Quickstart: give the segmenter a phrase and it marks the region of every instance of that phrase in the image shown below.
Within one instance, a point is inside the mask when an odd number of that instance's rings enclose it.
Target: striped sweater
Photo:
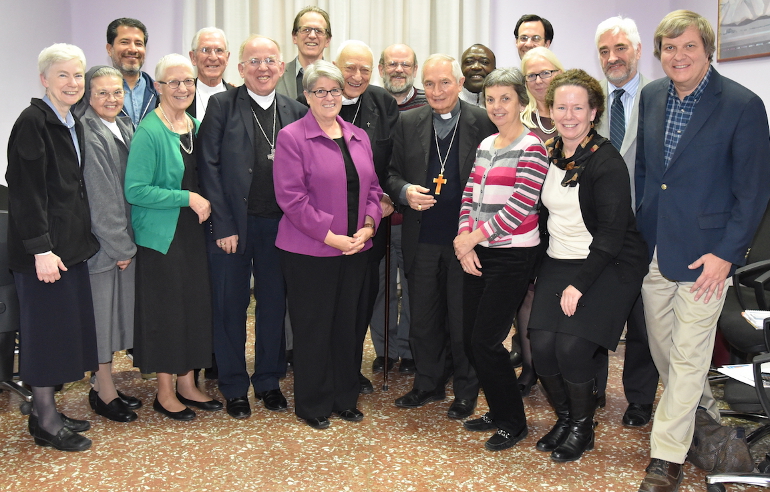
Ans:
[[[463,192],[458,233],[470,232],[480,227],[486,239],[480,245],[486,247],[529,247],[539,244],[538,215],[535,209],[549,165],[544,145],[533,132],[523,134],[504,149],[494,149],[493,145],[497,134],[492,135],[483,140],[477,150],[474,166]]]

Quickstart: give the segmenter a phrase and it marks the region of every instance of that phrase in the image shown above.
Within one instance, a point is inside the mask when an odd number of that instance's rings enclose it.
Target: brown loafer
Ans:
[[[639,492],[676,492],[683,478],[682,464],[674,463],[659,459],[653,458],[646,469],[647,473],[639,488]]]

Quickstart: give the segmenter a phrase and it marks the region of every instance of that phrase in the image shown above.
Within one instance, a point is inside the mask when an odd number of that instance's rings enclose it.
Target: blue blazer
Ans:
[[[247,210],[254,163],[254,138],[264,138],[255,134],[250,98],[246,86],[242,85],[236,89],[216,94],[210,98],[205,117],[198,134],[198,169],[202,193],[211,203],[211,218],[206,229],[208,253],[227,254],[215,245],[215,240],[237,234],[244,239],[247,234]],[[305,106],[276,92],[277,110],[282,124],[286,126],[302,117],[308,111]],[[241,254],[245,251],[246,240],[238,240],[237,252]]]
[[[703,269],[690,270],[687,266],[705,254],[711,253],[736,265],[744,264],[747,251],[770,198],[770,136],[766,111],[762,100],[748,89],[720,75],[714,68],[711,77],[676,148],[668,167],[664,169],[664,142],[667,95],[670,79],[662,78],[648,84],[642,89],[639,111],[635,184],[636,188],[637,224],[648,245],[650,260],[656,246],[659,267],[662,274],[671,280],[694,282]]]

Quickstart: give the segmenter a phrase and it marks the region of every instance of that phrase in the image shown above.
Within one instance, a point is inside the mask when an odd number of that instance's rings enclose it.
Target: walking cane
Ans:
[[[384,302],[384,352],[385,356],[384,371],[384,379],[382,389],[384,391],[388,391],[389,362],[389,323],[390,287],[391,237],[391,216],[389,215],[385,220],[386,245],[385,258],[385,279]]]

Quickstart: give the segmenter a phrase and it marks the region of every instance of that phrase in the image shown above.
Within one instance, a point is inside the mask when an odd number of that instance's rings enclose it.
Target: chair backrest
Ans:
[[[770,259],[770,203],[768,205],[752,241],[751,246],[747,255],[747,264],[756,263],[754,262]]]

